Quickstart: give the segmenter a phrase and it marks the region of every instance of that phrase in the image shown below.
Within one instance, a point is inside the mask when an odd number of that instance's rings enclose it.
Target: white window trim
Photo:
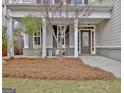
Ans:
[[[35,36],[33,31],[33,48],[41,48],[41,29],[38,31],[40,32],[40,36]],[[40,37],[40,45],[36,45],[34,44],[35,40],[34,42],[34,37]]]

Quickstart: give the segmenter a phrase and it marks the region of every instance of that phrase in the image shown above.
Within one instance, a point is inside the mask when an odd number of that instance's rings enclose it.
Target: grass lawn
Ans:
[[[23,79],[6,78],[3,78],[3,88],[16,88],[16,93],[121,93],[120,91],[121,85],[121,81],[120,79],[110,80],[84,80],[80,81],[72,80],[39,80]]]

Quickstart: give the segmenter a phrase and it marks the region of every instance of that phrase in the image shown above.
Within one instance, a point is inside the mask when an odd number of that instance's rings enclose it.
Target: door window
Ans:
[[[89,46],[89,33],[88,32],[84,32],[82,33],[83,41],[82,39],[83,45],[84,46]]]
[[[33,47],[35,48],[39,46],[40,48],[41,44],[41,30],[38,31],[33,33]]]

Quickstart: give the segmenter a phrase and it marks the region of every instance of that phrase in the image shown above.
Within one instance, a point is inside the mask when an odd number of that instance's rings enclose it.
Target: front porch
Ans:
[[[77,30],[77,34],[75,36],[75,33],[74,28],[72,23],[70,26],[69,24],[67,31],[65,32],[69,32],[69,35],[68,36],[64,36],[63,46],[65,46],[61,49],[63,50],[63,55],[66,56],[73,56],[77,57],[78,55],[87,54],[96,54],[95,33],[95,25],[79,25]],[[40,42],[39,45],[36,45],[34,39],[36,37],[33,37],[29,38],[28,42],[30,46],[27,47],[23,49],[23,55],[26,56],[40,56],[42,55],[43,57],[43,45],[42,41],[44,40],[43,35],[43,34],[42,29],[40,33],[42,33],[42,34],[39,35],[42,36],[38,38],[40,38]],[[46,53],[45,57],[48,56],[57,56],[57,51],[59,51],[58,43],[54,39],[51,33],[47,31],[46,33],[46,37],[45,37],[46,39],[45,44],[46,42],[46,46],[45,48],[46,50],[45,55]],[[56,34],[57,35],[58,35],[58,31],[57,29],[58,25],[53,25],[54,30]],[[28,40],[23,40],[26,41]],[[73,38],[74,36],[75,38]],[[74,39],[76,38],[76,40]],[[26,42],[25,44],[27,44]],[[49,38],[46,38],[47,37]],[[31,45],[32,44],[34,45]]]
[[[81,18],[83,16],[79,16],[79,18],[72,18],[72,21],[70,25],[69,23],[69,36],[67,37],[64,36],[64,39],[63,44],[64,48],[63,49],[65,50],[64,53],[65,56],[71,56],[78,57],[78,55],[85,54],[96,54],[96,38],[95,34],[96,29],[95,28],[96,24],[100,23],[102,20],[111,18],[111,13],[109,12],[112,8],[112,6],[105,7],[101,6],[93,6],[91,10],[94,8],[96,8],[94,12],[93,10],[85,21]],[[14,49],[12,45],[11,47],[11,43],[13,39],[13,20],[15,20],[19,21],[27,15],[30,11],[26,10],[23,8],[24,6],[28,9],[32,10],[33,11],[32,15],[36,14],[37,17],[41,18],[44,24],[40,30],[40,32],[39,36],[37,35],[33,35],[33,37],[29,36],[28,34],[24,34],[24,44],[23,55],[26,56],[33,56],[38,55],[36,56],[41,56],[44,58],[47,56],[55,56],[56,54],[56,50],[58,50],[57,43],[57,42],[55,43],[54,39],[51,33],[52,32],[47,31],[47,23],[45,19],[41,14],[39,10],[39,6],[36,7],[36,9],[32,8],[28,5],[25,5],[19,4],[18,7],[14,5],[10,4],[8,4],[8,8],[12,9],[10,10],[12,11],[8,11],[9,16],[8,21],[8,32],[7,30],[8,36],[8,57],[14,56]],[[59,43],[58,25],[60,26],[64,26],[64,20],[66,20],[65,16],[63,19],[59,20],[58,21],[59,17],[58,16],[54,19],[53,17],[53,26],[57,26],[54,29],[55,32],[56,30],[56,35]],[[63,14],[65,14],[65,11],[63,11]],[[36,41],[36,37],[38,41]],[[107,14],[104,16],[102,15]],[[36,5],[32,6],[35,7],[35,6]],[[84,26],[86,27],[83,27]]]

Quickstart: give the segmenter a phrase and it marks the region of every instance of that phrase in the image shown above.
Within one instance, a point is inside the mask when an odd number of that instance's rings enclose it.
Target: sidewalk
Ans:
[[[113,73],[116,77],[121,78],[121,62],[115,60],[100,56],[96,55],[94,56],[80,56],[80,57],[83,61],[84,63],[89,65],[99,67],[105,70]]]

